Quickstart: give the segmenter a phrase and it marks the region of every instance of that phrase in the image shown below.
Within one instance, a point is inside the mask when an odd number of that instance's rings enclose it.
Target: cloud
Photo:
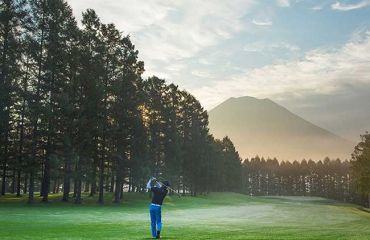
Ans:
[[[243,17],[250,11],[251,7],[255,4],[255,0],[233,0],[229,1],[219,0],[191,0],[183,1],[161,0],[89,0],[89,7],[95,9],[103,22],[114,22],[120,30],[124,31],[125,34],[130,34],[133,41],[140,52],[139,56],[145,62],[146,68],[146,74],[151,75],[155,73],[161,73],[161,76],[172,76],[175,74],[174,67],[167,69],[163,67],[176,62],[182,62],[186,59],[192,58],[205,48],[211,47],[231,38],[237,34],[247,30],[247,26],[243,21]],[[68,0],[77,15],[85,9],[86,4],[86,0]]]
[[[190,73],[194,76],[201,78],[214,78],[214,75],[211,73],[207,71],[194,70]]]
[[[331,5],[329,4],[332,4],[333,0],[322,0],[318,1],[313,1],[313,7],[311,7],[311,10],[319,11],[322,10],[327,7]]]
[[[166,69],[168,71],[174,72],[178,72],[186,68],[186,65],[182,63],[172,63],[174,64],[170,64],[163,68]]]
[[[370,87],[370,32],[368,31],[362,34],[362,38],[353,39],[348,42],[339,49],[318,49],[307,52],[301,60],[269,65],[247,71],[245,73],[232,76],[228,79],[215,82],[212,86],[207,86],[191,90],[191,91],[208,109],[218,104],[229,97],[235,97],[248,95],[263,98],[267,97],[282,101],[288,98],[291,100],[303,98],[309,94],[324,95],[334,96],[345,89],[348,84],[357,85],[364,84]]]
[[[272,25],[272,21],[268,19],[260,20],[253,19],[252,23],[258,26],[270,26]]]
[[[320,6],[316,6],[311,8],[313,10],[319,11],[317,10],[322,10],[322,7]]]
[[[278,5],[281,7],[290,7],[290,0],[277,0]]]
[[[310,9],[318,11],[323,9],[323,6],[322,5],[318,5],[313,7]]]
[[[203,65],[208,65],[212,64],[208,59],[202,58],[198,58],[198,63],[199,63]]]
[[[370,0],[362,0],[362,1],[352,4],[348,4],[342,3],[338,1],[332,4],[331,7],[333,10],[342,11],[348,11],[362,8],[366,7],[370,5]]]
[[[247,44],[243,49],[244,51],[249,52],[254,52],[265,53],[269,54],[274,51],[280,50],[294,52],[299,51],[300,49],[298,46],[291,44],[283,42],[274,43],[254,42],[255,43]]]
[[[160,4],[155,0],[147,0],[143,5],[140,1],[130,0],[107,0],[103,1],[99,0],[89,0],[87,5],[85,0],[66,0],[71,5],[78,20],[81,20],[81,13],[88,8],[94,9],[104,22],[112,22],[117,25],[120,29],[126,33],[130,33],[141,30],[141,29],[165,18],[172,9],[170,5],[164,4]]]

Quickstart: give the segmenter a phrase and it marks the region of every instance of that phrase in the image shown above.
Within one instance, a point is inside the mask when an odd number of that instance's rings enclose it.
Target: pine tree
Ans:
[[[79,92],[76,94],[79,95],[78,104],[80,108],[77,119],[78,129],[78,135],[77,140],[79,143],[77,147],[77,158],[75,180],[75,186],[76,196],[75,203],[81,203],[82,182],[91,180],[91,172],[96,172],[96,141],[98,133],[98,113],[101,109],[101,104],[103,97],[102,84],[103,86],[102,78],[103,69],[102,46],[100,35],[101,23],[94,10],[89,9],[84,12],[82,21],[83,27],[80,43],[81,63],[81,68],[79,78]],[[88,178],[83,178],[84,175]]]
[[[207,170],[207,156],[208,124],[208,117],[207,113],[196,99],[191,95],[183,91],[184,101],[182,102],[183,106],[184,127],[183,130],[184,141],[183,148],[184,153],[183,170],[183,178],[188,179],[183,183],[189,186],[191,194],[194,196],[199,192],[205,191],[202,187],[203,183],[206,181],[204,172]]]
[[[17,81],[21,75],[21,68],[20,64],[21,56],[21,44],[22,33],[27,17],[26,1],[22,0],[5,0],[0,3],[1,12],[0,13],[0,35],[1,43],[0,47],[1,61],[0,90],[0,161],[2,164],[2,169],[1,174],[2,178],[1,195],[4,195],[6,190],[6,181],[8,162],[10,155],[11,136],[10,136],[12,129],[15,125],[13,112],[15,103],[14,94],[17,88]]]
[[[28,165],[29,173],[28,203],[32,203],[34,198],[35,184],[35,180],[37,173],[38,163],[42,156],[40,126],[41,122],[40,122],[44,105],[45,93],[42,88],[45,84],[45,47],[49,34],[47,26],[47,20],[50,13],[48,10],[46,0],[35,0],[30,2],[30,5],[32,22],[29,27],[30,30],[29,47],[30,52],[28,54],[32,57],[31,67],[33,74],[31,78],[31,85],[34,89],[29,104],[30,108],[31,132],[31,154]]]
[[[145,108],[147,109],[149,144],[149,157],[151,161],[150,164],[150,174],[153,176],[160,176],[164,160],[164,131],[165,125],[163,112],[164,102],[163,97],[166,90],[165,81],[156,77],[152,77],[147,79],[144,86],[147,97],[145,104]]]
[[[114,123],[112,127],[114,151],[116,162],[115,195],[114,202],[118,203],[122,198],[124,179],[124,173],[128,166],[128,162],[132,157],[131,147],[135,137],[134,131],[137,119],[140,115],[138,113],[141,102],[141,98],[137,98],[138,90],[141,80],[141,75],[144,70],[143,62],[138,61],[138,52],[128,36],[120,37],[119,46],[119,60],[120,64],[117,67],[118,73],[113,84],[113,89],[112,117],[114,119]]]
[[[355,183],[358,191],[362,194],[364,199],[368,198],[366,203],[367,207],[370,207],[370,135],[367,131],[364,135],[361,135],[361,142],[357,144],[354,151],[352,155],[351,167],[353,174]]]
[[[50,1],[46,3],[50,13],[48,20],[49,32],[48,40],[45,45],[46,54],[45,73],[46,71],[45,82],[43,89],[46,95],[44,116],[46,141],[45,146],[44,170],[43,175],[41,193],[44,202],[48,202],[48,196],[50,189],[51,173],[55,171],[58,165],[58,156],[62,150],[61,144],[63,137],[63,125],[61,123],[64,104],[64,92],[70,74],[66,68],[71,60],[69,57],[70,45],[71,41],[74,41],[74,34],[70,31],[75,31],[76,23],[72,15],[72,9],[62,0]]]
[[[235,148],[234,144],[232,142],[229,137],[224,137],[222,140],[223,149],[222,153],[223,153],[224,166],[223,170],[224,169],[226,177],[226,181],[224,186],[224,190],[229,191],[236,191],[236,192],[240,191],[241,181],[241,160],[238,153]]]
[[[165,90],[164,100],[163,115],[163,121],[165,122],[164,129],[164,167],[163,174],[171,183],[173,188],[179,188],[180,182],[181,167],[182,163],[183,153],[181,147],[181,131],[180,127],[181,121],[181,108],[180,104],[181,98],[181,93],[178,89],[178,87],[171,83]]]
[[[74,146],[78,145],[77,142],[77,125],[79,106],[79,97],[78,95],[80,83],[79,73],[81,69],[80,59],[81,59],[79,44],[81,37],[81,33],[77,26],[75,19],[70,18],[65,24],[66,37],[68,36],[63,57],[65,59],[64,74],[66,79],[64,83],[61,87],[64,91],[60,93],[59,97],[60,111],[60,121],[62,136],[60,140],[60,153],[63,160],[63,196],[62,201],[66,202],[69,201],[69,194],[71,189],[72,167],[74,165],[77,154],[77,150]]]

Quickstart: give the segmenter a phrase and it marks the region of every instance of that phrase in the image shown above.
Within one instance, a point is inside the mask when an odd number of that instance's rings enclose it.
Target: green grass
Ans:
[[[339,203],[321,198],[305,197],[252,197],[231,193],[213,193],[206,196],[179,198],[175,196],[167,197],[162,211],[164,227],[162,233],[164,239],[289,239],[370,239],[370,213],[359,210],[358,206]],[[111,196],[105,197],[108,204],[101,206],[97,205],[95,198],[84,197],[84,204],[77,206],[71,203],[66,204],[59,201],[60,195],[51,196],[52,202],[47,204],[37,203],[30,206],[26,204],[26,198],[16,198],[10,195],[0,198],[0,239],[150,239],[150,226],[148,212],[148,194],[124,194],[124,203],[117,205],[111,203]]]

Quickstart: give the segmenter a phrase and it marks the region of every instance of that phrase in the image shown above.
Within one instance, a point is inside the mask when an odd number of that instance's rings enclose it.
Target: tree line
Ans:
[[[355,148],[350,161],[347,160],[333,159],[326,158],[322,161],[305,160],[292,162],[286,161],[279,162],[276,158],[270,159],[257,156],[242,162],[242,192],[249,195],[253,195],[272,196],[276,195],[317,196],[347,202],[351,202],[370,207],[370,134],[367,133],[361,136],[361,141]]]
[[[326,158],[317,162],[311,160],[307,161],[306,160],[290,162],[283,161],[279,163],[277,159],[265,159],[257,156],[243,162],[243,188],[247,194],[254,195],[286,195],[309,196],[321,196],[326,198],[337,199],[343,201],[351,201],[353,189],[350,171],[350,165],[349,161],[332,160]]]
[[[102,23],[94,10],[88,9],[82,15],[81,28],[77,24],[70,6],[63,0],[3,0],[0,4],[1,32],[0,130],[1,194],[12,192],[19,196],[23,193],[28,193],[28,202],[33,203],[35,192],[39,192],[43,202],[48,202],[49,193],[63,191],[63,201],[74,201],[81,204],[81,192],[88,192],[91,196],[98,195],[98,202],[103,204],[105,192],[114,192],[114,202],[120,202],[125,187],[130,191],[143,191],[149,176],[160,176],[169,180],[174,188],[180,192],[194,195],[208,191],[225,189],[214,183],[222,175],[222,186],[236,189],[240,159],[230,139],[216,140],[208,132],[208,114],[195,97],[158,77],[143,78],[144,63],[139,60],[138,53],[128,35],[124,35],[112,24]]]

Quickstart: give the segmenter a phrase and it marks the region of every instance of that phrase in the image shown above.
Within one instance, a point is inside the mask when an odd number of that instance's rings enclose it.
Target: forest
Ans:
[[[290,162],[256,157],[242,161],[230,138],[215,139],[209,131],[207,112],[196,98],[188,92],[155,76],[144,78],[145,66],[129,36],[124,34],[111,23],[102,23],[94,10],[88,8],[83,14],[81,24],[77,24],[70,6],[63,0],[2,0],[0,17],[1,59],[0,102],[0,133],[1,195],[12,193],[17,195],[28,194],[28,203],[34,202],[34,194],[40,194],[43,202],[48,202],[48,194],[62,192],[62,201],[73,201],[78,204],[82,202],[82,192],[88,192],[91,196],[98,195],[98,202],[103,204],[105,192],[114,192],[114,202],[121,202],[125,191],[143,192],[149,176],[167,178],[174,189],[183,194],[195,195],[215,191],[240,192],[251,195],[302,195],[319,196],[370,205],[370,178],[369,167],[370,137],[367,132],[355,149],[351,161],[325,159],[317,162],[310,160]]]
[[[128,36],[124,35],[112,24],[102,24],[94,10],[88,9],[83,13],[82,26],[79,28],[70,8],[65,1],[54,0],[46,1],[9,1],[1,2],[1,52],[2,56],[1,93],[1,171],[2,181],[1,192],[28,193],[28,201],[32,202],[36,190],[47,203],[49,192],[58,192],[62,185],[63,201],[69,201],[71,192],[76,203],[81,203],[81,192],[89,191],[90,195],[99,194],[99,202],[102,203],[104,191],[114,191],[114,201],[119,203],[125,186],[130,191],[143,191],[149,176],[161,176],[169,180],[173,187],[192,194],[212,190],[211,178],[218,175],[217,171],[227,174],[227,185],[234,185],[238,176],[234,174],[240,166],[239,158],[229,139],[215,140],[208,132],[207,112],[191,94],[154,76],[143,80],[144,64],[138,57],[138,52]],[[211,171],[210,158],[220,167]]]

